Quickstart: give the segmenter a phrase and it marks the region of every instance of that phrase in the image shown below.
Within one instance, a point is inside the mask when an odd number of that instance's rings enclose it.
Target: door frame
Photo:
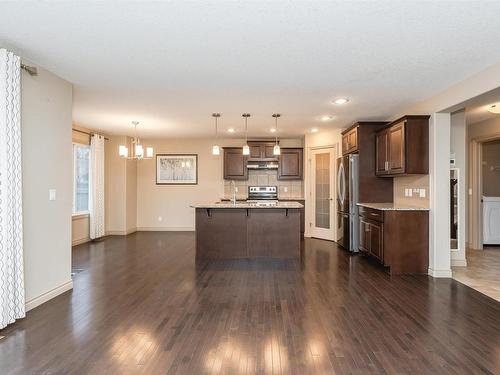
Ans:
[[[339,148],[338,143],[321,146],[311,147],[307,147],[307,162],[308,172],[305,185],[306,189],[305,195],[306,209],[306,219],[305,237],[313,237],[313,229],[312,225],[315,211],[314,207],[313,194],[315,173],[313,170],[313,155],[314,151],[318,151],[332,149],[331,180],[333,181],[332,186],[332,190],[333,198],[331,210],[331,215],[333,215],[331,222],[333,226],[331,238],[334,242],[337,238],[337,211],[335,202],[336,194],[337,194],[336,185],[337,173],[335,163],[339,155]]]
[[[470,154],[470,160],[469,187],[469,213],[468,224],[469,230],[468,243],[469,241],[468,247],[479,250],[483,250],[483,214],[482,206],[483,184],[482,165],[483,143],[491,141],[500,140],[500,133],[492,133],[494,134],[474,138],[470,140],[469,150]]]

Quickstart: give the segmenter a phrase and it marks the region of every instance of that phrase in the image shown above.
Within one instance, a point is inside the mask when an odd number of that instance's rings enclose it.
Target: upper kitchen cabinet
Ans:
[[[273,148],[275,144],[274,142],[249,141],[248,143],[250,150],[249,161],[273,161],[277,160],[277,156],[273,155]]]
[[[303,148],[281,148],[281,154],[279,155],[278,174],[278,180],[301,180],[303,175]]]
[[[224,148],[223,151],[224,160],[223,158],[224,179],[233,180],[248,180],[247,157],[248,156],[244,156],[241,147],[235,147],[233,148]]]
[[[358,151],[358,126],[356,125],[354,126],[349,128],[342,132],[342,155],[347,155],[345,154],[353,153]]]
[[[376,175],[382,177],[387,176],[389,177],[401,175],[422,174],[428,174],[429,155],[428,154],[428,143],[429,139],[428,130],[428,121],[430,116],[405,116],[393,122],[376,134]]]

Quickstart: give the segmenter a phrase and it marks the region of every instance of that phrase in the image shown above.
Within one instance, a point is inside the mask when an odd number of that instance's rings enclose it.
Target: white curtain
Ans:
[[[89,204],[90,210],[90,238],[95,239],[105,235],[104,190],[104,136],[97,134],[93,134],[91,138],[90,173],[90,200]]]
[[[25,316],[24,274],[23,265],[23,234],[22,211],[22,179],[21,136],[20,58],[12,53],[0,48],[0,329],[20,318]]]

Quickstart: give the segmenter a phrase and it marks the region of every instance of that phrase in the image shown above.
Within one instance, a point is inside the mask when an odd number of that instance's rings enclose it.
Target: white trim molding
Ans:
[[[88,237],[84,238],[83,238],[75,240],[72,241],[72,246],[75,246],[89,242],[90,242],[90,238]]]
[[[188,232],[195,231],[195,227],[139,227],[138,226],[137,231],[150,231],[155,232],[153,231],[164,232],[168,232],[177,231]]]
[[[73,289],[73,280],[69,280],[69,281],[43,294],[28,301],[26,301],[25,306],[27,312],[54,298],[61,294]]]
[[[124,231],[106,231],[105,235],[107,236],[112,235],[124,236],[127,235],[134,233],[139,230],[137,229],[139,228],[131,228]]]
[[[465,267],[467,266],[467,262],[466,259],[453,259],[452,257],[451,262],[451,266],[454,267]]]
[[[443,270],[429,268],[428,271],[428,275],[435,278],[452,278],[452,273],[451,269],[441,269]]]

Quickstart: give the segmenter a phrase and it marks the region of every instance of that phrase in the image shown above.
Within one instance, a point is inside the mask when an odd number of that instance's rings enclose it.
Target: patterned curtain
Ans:
[[[104,136],[97,134],[93,134],[91,138],[91,143],[90,184],[90,201],[89,205],[90,213],[90,238],[95,239],[105,235],[104,198]]]
[[[0,49],[0,329],[20,318],[25,316],[24,274],[23,265],[23,234],[22,211],[22,170],[21,145],[20,58],[4,49]]]

